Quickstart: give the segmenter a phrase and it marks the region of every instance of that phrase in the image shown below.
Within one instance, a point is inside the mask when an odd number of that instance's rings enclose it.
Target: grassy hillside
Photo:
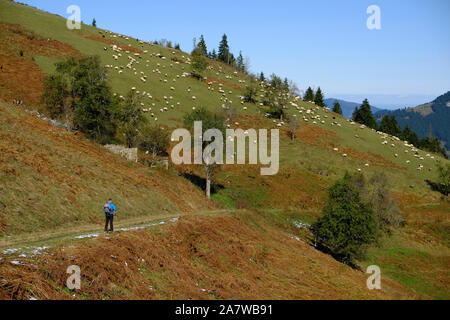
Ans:
[[[15,107],[0,103],[0,183],[0,224],[2,228],[0,239],[7,240],[7,236],[31,233],[47,232],[81,226],[87,224],[101,225],[103,218],[100,207],[110,196],[119,204],[121,220],[139,217],[149,217],[171,213],[193,212],[211,207],[204,199],[202,194],[187,181],[170,172],[162,171],[149,171],[146,167],[126,161],[82,137],[70,134]]]
[[[113,285],[101,293],[106,297],[187,298],[326,298],[330,291],[333,298],[448,298],[449,276],[449,202],[428,188],[424,179],[436,180],[436,163],[448,161],[437,155],[417,150],[396,139],[361,126],[314,104],[292,99],[287,112],[296,115],[302,123],[294,141],[289,140],[286,123],[266,118],[258,104],[241,103],[242,89],[250,82],[246,76],[217,61],[208,61],[207,80],[199,81],[183,74],[191,72],[189,54],[84,25],[81,30],[67,30],[65,19],[12,1],[0,0],[0,126],[0,240],[5,248],[22,241],[24,245],[45,235],[101,230],[102,218],[99,208],[108,197],[113,197],[119,206],[119,223],[138,223],[169,216],[187,216],[168,230],[150,230],[113,237],[116,248],[109,249],[99,264],[92,264],[90,276],[117,267],[118,276]],[[123,96],[133,87],[144,96],[148,120],[170,129],[181,126],[183,115],[201,106],[215,112],[222,112],[222,105],[227,102],[238,107],[238,113],[232,128],[280,128],[280,170],[277,176],[260,176],[258,166],[223,166],[218,173],[212,202],[205,201],[200,185],[193,185],[183,174],[198,182],[204,177],[203,171],[172,168],[168,171],[158,171],[125,161],[79,135],[70,134],[24,111],[37,109],[44,76],[54,71],[54,63],[68,56],[98,55],[108,70],[109,81],[115,93]],[[386,290],[372,297],[365,288],[365,276],[308,247],[308,234],[297,234],[293,221],[314,222],[320,215],[330,186],[347,171],[364,173],[368,178],[375,172],[385,171],[399,202],[400,212],[407,224],[378,248],[374,248],[362,265],[377,263],[389,279]],[[51,263],[51,283],[45,279],[46,269],[32,274],[27,267],[17,274],[18,267],[0,259],[2,275],[7,274],[10,281],[0,289],[0,297],[26,298],[31,295],[41,298],[69,297],[58,282],[65,271],[60,261],[46,255],[38,258],[39,264]],[[74,251],[88,266],[109,240],[102,238],[98,242],[78,244]],[[161,258],[171,256],[170,245],[180,260],[174,260],[168,268],[157,269]],[[92,281],[83,298],[100,298],[97,288],[102,282]],[[125,248],[144,251],[146,264],[140,265]],[[199,212],[209,212],[220,207],[230,214],[219,217],[197,216]],[[231,241],[217,257],[215,249],[225,238]],[[161,247],[155,258],[146,241]],[[193,279],[178,283],[173,278],[179,273]],[[60,257],[68,257],[73,252],[67,248],[57,251]],[[125,275],[130,276],[130,283],[123,287],[118,282]],[[305,242],[299,244],[285,234],[295,234]],[[197,238],[201,239],[193,254],[191,243]],[[206,293],[193,289],[197,284],[207,287]],[[118,268],[127,261],[133,272]],[[11,105],[14,99],[24,100],[23,106]],[[120,263],[106,258],[112,255],[120,257]],[[342,281],[333,277],[341,272],[345,275]],[[31,278],[20,285],[23,274]],[[112,44],[120,47],[119,52],[113,51]],[[258,261],[246,261],[249,254]],[[235,214],[246,208],[245,215]],[[204,284],[199,282],[201,277],[207,277]],[[158,290],[147,291],[149,285]]]

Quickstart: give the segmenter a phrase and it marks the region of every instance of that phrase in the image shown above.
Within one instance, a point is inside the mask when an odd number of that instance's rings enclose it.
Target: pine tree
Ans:
[[[319,87],[316,92],[314,99],[315,104],[319,106],[324,107],[325,105],[323,101],[323,95],[320,87]]]
[[[367,126],[367,127],[375,129],[377,128],[377,124],[371,110],[371,107],[367,99],[365,99],[360,107],[361,108],[355,108],[355,110],[353,113],[353,121],[354,121]]]
[[[418,147],[419,141],[419,139],[416,133],[407,125],[406,126],[403,131],[402,135],[402,139],[417,147]]]
[[[200,38],[200,40],[195,50],[196,54],[206,57],[207,57],[207,48],[205,40],[203,35],[201,35]]]
[[[380,124],[379,129],[380,131],[386,133],[390,133],[390,119],[388,115],[384,115]]]
[[[93,27],[97,27],[96,23],[96,19],[94,18],[92,22],[92,25]]]
[[[260,81],[263,82],[266,80],[265,77],[264,73],[262,72],[261,71],[259,78]]]
[[[244,61],[242,54],[242,51],[240,51],[239,55],[236,61],[236,66],[239,71],[244,72],[245,72],[245,68]]]
[[[228,61],[227,63],[232,66],[235,67],[236,67],[236,59],[234,55],[235,54],[230,53],[229,56]]]
[[[288,92],[289,90],[289,80],[286,78],[285,77],[283,84],[283,90]]]
[[[395,117],[394,116],[390,117],[387,115],[385,115],[382,120],[380,124],[379,130],[388,134],[399,137],[402,136],[402,131]]]
[[[342,109],[339,102],[337,101],[336,100],[332,111],[338,114],[342,115],[343,113]]]
[[[308,87],[308,89],[306,91],[304,98],[305,101],[310,101],[310,102],[314,101],[314,93],[312,89],[310,88],[312,87]]]
[[[216,60],[217,58],[217,54],[215,49],[214,48],[211,54],[211,59]]]
[[[226,34],[224,34],[221,41],[219,45],[218,58],[220,60],[224,62],[229,63],[230,55],[230,51]]]

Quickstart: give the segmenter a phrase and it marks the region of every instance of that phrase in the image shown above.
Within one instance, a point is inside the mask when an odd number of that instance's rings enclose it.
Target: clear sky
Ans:
[[[240,50],[250,58],[251,72],[275,73],[293,80],[303,89],[308,86],[320,86],[328,97],[336,97],[372,95],[375,100],[378,95],[409,96],[426,101],[429,96],[439,96],[450,89],[450,0],[444,0],[276,0],[229,0],[225,1],[207,0],[108,0],[19,0],[44,10],[67,17],[66,8],[73,4],[80,6],[83,22],[88,23],[95,17],[99,27],[148,41],[163,38],[180,43],[183,51],[192,51],[192,39],[204,34],[209,50],[217,47],[223,33],[227,34],[232,52],[238,54]],[[381,30],[369,30],[365,24],[369,16],[366,11],[371,4],[381,8]]]

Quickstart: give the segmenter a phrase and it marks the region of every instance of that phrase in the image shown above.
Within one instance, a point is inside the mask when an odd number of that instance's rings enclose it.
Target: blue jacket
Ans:
[[[114,215],[115,211],[117,210],[114,204],[110,201],[109,203],[108,201],[108,203],[110,207],[110,214],[113,215]]]

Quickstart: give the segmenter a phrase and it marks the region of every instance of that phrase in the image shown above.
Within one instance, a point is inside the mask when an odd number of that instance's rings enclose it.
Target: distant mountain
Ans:
[[[384,115],[395,116],[395,117],[402,128],[408,125],[417,133],[420,138],[427,137],[431,131],[433,136],[446,143],[445,148],[450,151],[450,90],[448,92],[440,96],[433,101],[413,108],[407,108],[391,111],[382,110],[376,113],[375,116],[377,120],[381,120]]]
[[[324,102],[327,106],[328,108],[333,109],[336,100],[340,103],[343,112],[343,116],[350,119],[352,117],[353,111],[361,106],[362,102],[360,103],[351,102],[343,100],[333,98],[329,98],[324,100]],[[374,114],[378,112],[384,111],[388,111],[376,107],[372,107],[372,111]]]

